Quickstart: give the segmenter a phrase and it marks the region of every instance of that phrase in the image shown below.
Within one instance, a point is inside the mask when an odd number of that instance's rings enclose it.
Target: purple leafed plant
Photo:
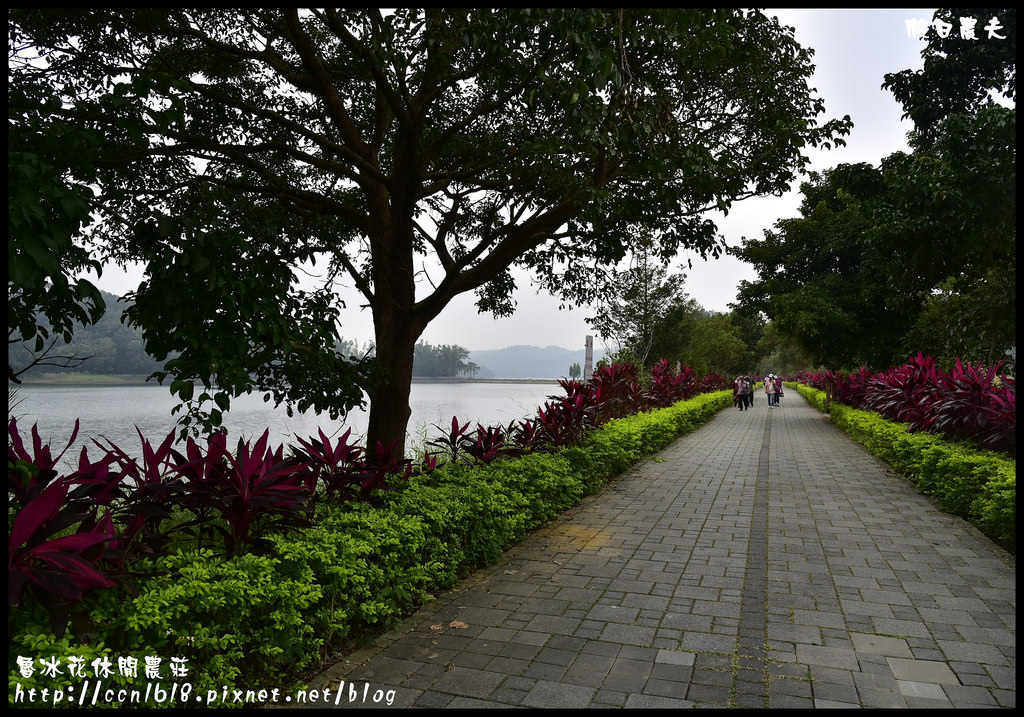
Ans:
[[[185,481],[184,490],[188,497],[183,506],[198,516],[190,524],[201,543],[207,531],[211,529],[220,534],[227,553],[232,556],[259,541],[266,532],[279,529],[295,529],[309,524],[308,515],[311,510],[311,494],[307,463],[284,458],[282,446],[273,451],[268,448],[269,428],[253,446],[239,440],[236,455],[232,456],[226,447],[226,434],[220,433],[212,434],[206,452],[190,437],[186,444],[186,457],[174,452],[177,462],[174,470]],[[225,520],[224,526],[210,519],[215,516]]]
[[[528,419],[522,419],[517,422],[515,421],[511,422],[506,432],[510,443],[514,446],[517,451],[526,452],[537,450],[541,447],[541,432],[539,429],[537,421]]]
[[[936,397],[935,392],[938,385],[939,371],[932,358],[919,355],[902,366],[890,369],[869,379],[863,407],[877,412],[888,420],[907,422],[912,430],[923,431],[928,430],[931,410]]]
[[[506,454],[506,435],[504,430],[501,426],[493,427],[487,427],[477,424],[477,428],[472,437],[472,442],[467,445],[465,450],[477,463],[484,464],[489,463]]]
[[[74,443],[79,430],[80,422],[76,419],[74,429],[66,447],[57,457],[52,456],[49,444],[44,444],[39,434],[37,423],[31,428],[32,442],[32,452],[27,451],[18,429],[16,419],[12,417],[9,422],[9,493],[11,501],[22,506],[26,505],[36,498],[58,476],[57,465],[70,446]]]
[[[941,376],[930,418],[930,428],[954,440],[972,440],[986,448],[1015,454],[1015,381],[999,374],[1001,363],[986,370],[980,367],[962,363],[958,358],[951,372]],[[1001,378],[998,384],[994,383],[997,377]]]
[[[450,463],[457,463],[463,460],[463,455],[467,455],[467,447],[473,442],[469,432],[469,421],[461,426],[457,416],[453,416],[450,429],[437,438],[427,443],[439,450],[429,453],[436,458],[443,458]],[[445,431],[441,427],[434,425],[441,431]]]
[[[368,453],[358,498],[364,502],[371,502],[374,492],[380,490],[389,490],[386,484],[386,479],[390,476],[398,476],[407,481],[413,473],[412,459],[398,458],[397,449],[400,441],[396,440],[386,446],[378,441],[373,451]]]
[[[107,543],[117,539],[108,512],[97,522],[81,501],[67,502],[72,482],[62,476],[52,482],[20,508],[15,515],[9,536],[9,605],[18,605],[27,590],[49,611],[52,631],[59,639],[66,630],[71,609],[82,599],[83,593],[93,588],[114,586],[115,582],[103,574],[96,565]],[[67,535],[67,530],[77,525],[78,531]]]
[[[142,463],[130,456],[122,449],[108,440],[106,446],[94,440],[95,445],[103,450],[117,468],[120,487],[120,500],[114,505],[113,517],[120,530],[116,547],[120,567],[137,557],[160,555],[170,536],[161,529],[174,509],[187,501],[183,481],[174,469],[172,448],[175,432],[171,431],[161,444],[155,449],[136,426],[141,443]]]
[[[938,368],[933,358],[919,354],[904,365],[872,375],[864,368],[845,378],[834,372],[798,374],[798,379],[815,388],[823,389],[827,380],[833,380],[836,386],[835,400],[852,406],[876,412],[888,420],[907,423],[909,430],[936,433],[952,441],[969,440],[989,449],[1015,454],[1015,380],[999,373],[1002,364],[987,369],[957,360],[951,372],[947,374]]]
[[[334,443],[318,428],[319,439],[311,437],[307,440],[299,438],[302,449],[293,448],[295,454],[302,457],[308,463],[311,470],[310,474],[315,482],[313,486],[322,485],[325,497],[342,501],[354,499],[358,496],[362,483],[361,473],[364,469],[363,449],[354,443],[350,443],[351,429],[349,429]]]
[[[223,501],[221,513],[229,528],[222,531],[229,554],[233,554],[255,541],[264,531],[295,528],[309,525],[308,515],[311,510],[310,493],[306,479],[308,463],[284,460],[281,445],[274,452],[268,447],[269,430],[268,428],[253,446],[239,439],[236,455],[225,454],[228,466],[224,479],[216,486],[218,495]]]

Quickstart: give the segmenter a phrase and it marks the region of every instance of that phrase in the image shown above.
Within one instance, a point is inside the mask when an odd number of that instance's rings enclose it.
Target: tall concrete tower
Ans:
[[[586,345],[585,362],[582,379],[585,381],[589,381],[593,376],[593,337],[590,335],[586,335]]]

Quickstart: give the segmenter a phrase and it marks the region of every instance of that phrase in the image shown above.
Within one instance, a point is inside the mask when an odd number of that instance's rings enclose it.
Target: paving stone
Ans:
[[[655,659],[656,662],[672,665],[692,666],[695,661],[695,653],[684,651],[660,649]]]
[[[899,691],[906,697],[919,697],[935,699],[946,699],[946,695],[943,691],[943,687],[939,684],[935,683],[898,680]]]
[[[912,654],[906,640],[902,639],[876,635],[869,635],[858,633],[851,633],[851,638],[855,651],[902,658],[913,658]]]
[[[959,680],[946,662],[939,662],[898,658],[887,658],[893,674],[896,679],[901,680],[947,684],[959,684]]]
[[[949,685],[942,685],[945,695],[954,706],[959,708],[979,706],[984,707],[993,707],[999,704],[990,690],[979,686]]]
[[[827,647],[812,645],[796,644],[797,661],[809,665],[819,665],[841,669],[857,670],[858,664],[856,654],[853,650],[849,649]]]
[[[566,684],[559,682],[551,682],[542,680],[535,685],[521,702],[521,706],[528,707],[555,708],[583,708],[588,706],[596,692],[595,688]]]
[[[504,679],[505,675],[487,671],[458,667],[454,667],[432,685],[433,690],[459,695],[483,698],[488,697]]]

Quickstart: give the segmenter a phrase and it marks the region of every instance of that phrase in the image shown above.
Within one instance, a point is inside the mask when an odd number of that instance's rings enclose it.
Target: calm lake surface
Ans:
[[[13,410],[23,441],[30,445],[31,426],[37,424],[41,438],[58,454],[68,443],[76,418],[80,420],[79,436],[62,461],[63,468],[75,467],[83,444],[90,448],[89,454],[94,460],[101,455],[90,439],[106,438],[133,456],[142,455],[136,425],[145,438],[158,445],[176,425],[170,411],[177,402],[166,386],[153,385],[97,386],[53,386],[24,384],[19,389],[21,401]],[[412,411],[407,442],[407,455],[441,433],[433,425],[449,428],[454,415],[462,422],[507,425],[510,421],[533,416],[549,396],[564,393],[556,383],[471,383],[413,383],[410,401]],[[231,446],[240,438],[256,439],[269,427],[272,446],[318,435],[318,427],[331,438],[351,428],[353,436],[365,437],[368,416],[367,412],[355,410],[343,420],[332,421],[328,414],[296,413],[290,419],[283,405],[277,408],[263,400],[261,395],[254,394],[233,400],[231,410],[223,417]]]

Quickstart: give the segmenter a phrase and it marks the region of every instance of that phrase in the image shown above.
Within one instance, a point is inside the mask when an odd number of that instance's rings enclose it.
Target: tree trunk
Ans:
[[[367,449],[372,452],[379,441],[384,447],[396,443],[395,455],[400,458],[405,456],[405,442],[411,410],[409,403],[412,378],[414,347],[420,332],[409,331],[409,327],[398,327],[394,332],[382,327],[376,320],[376,354],[378,362],[385,370],[385,383],[377,388],[370,397],[370,406],[367,439]]]
[[[382,192],[370,195],[371,214],[379,218],[377,231],[371,238],[374,294],[371,300],[376,344],[376,361],[384,371],[384,383],[371,394],[366,449],[374,451],[378,442],[387,447],[394,444],[394,456],[403,458],[410,414],[409,398],[411,387],[415,344],[427,323],[414,315],[415,285],[413,255],[413,191],[406,185],[400,184],[388,193]],[[416,172],[403,166],[401,176],[416,176]]]

